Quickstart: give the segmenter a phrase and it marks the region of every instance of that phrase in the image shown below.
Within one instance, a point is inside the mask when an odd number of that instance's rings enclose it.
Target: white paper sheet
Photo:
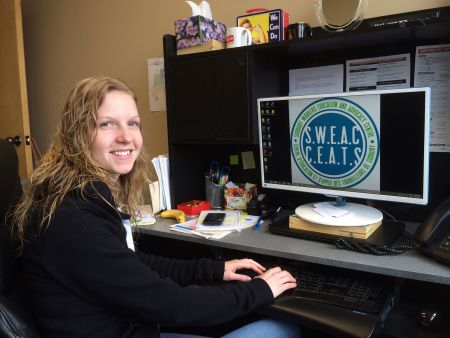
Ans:
[[[149,104],[151,112],[160,111],[166,111],[166,104],[165,83],[164,62],[164,58],[158,57],[160,58],[151,58],[147,60],[148,70],[149,97]]]
[[[430,133],[430,152],[450,152],[450,44],[444,44],[442,45],[418,46],[416,50],[414,82],[414,87],[431,87],[431,110]]]
[[[196,231],[201,231],[211,232],[218,231],[241,231],[240,224],[240,212],[235,210],[228,210],[224,211],[220,210],[201,210],[197,223]],[[226,213],[225,218],[222,224],[220,225],[208,226],[210,225],[203,225],[203,221],[208,213]]]
[[[160,206],[160,210],[164,210],[166,209],[166,205],[164,193],[162,180],[163,178],[162,176],[160,162],[158,157],[156,157],[152,159],[152,162],[154,166],[158,178],[159,184],[159,196],[160,196],[159,200]]]
[[[159,155],[158,158],[160,162],[161,169],[162,181],[164,196],[167,210],[172,209],[171,205],[170,188],[169,167],[169,161],[168,157],[164,155]]]
[[[204,230],[197,225],[198,219],[194,219],[185,222],[172,225],[170,227],[171,230],[194,235],[208,239],[220,239],[233,232],[237,229],[229,230],[219,230],[211,231],[211,228],[218,228],[216,227],[209,227]],[[239,218],[240,226],[240,230],[252,227],[254,227],[260,219],[260,216],[248,215],[241,213]],[[213,212],[223,212],[221,211],[210,211]],[[262,224],[263,220],[259,223]]]
[[[294,69],[289,70],[289,95],[292,96],[299,95],[322,94],[343,92],[343,76],[344,72],[342,63],[337,65],[333,65],[317,67]]]
[[[161,193],[159,181],[156,181],[149,184],[149,188],[151,200],[151,204],[153,212],[153,213],[157,213],[162,210],[160,200],[160,195]]]
[[[401,54],[386,56],[351,60],[347,60],[346,65],[346,91],[372,90],[379,89],[388,89],[409,88],[411,76],[410,65],[410,53],[405,54]]]

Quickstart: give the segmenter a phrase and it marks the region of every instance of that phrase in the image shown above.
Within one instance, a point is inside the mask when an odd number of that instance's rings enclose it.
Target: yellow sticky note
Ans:
[[[239,163],[239,156],[237,155],[230,155],[229,162],[230,160],[230,165],[238,165]]]

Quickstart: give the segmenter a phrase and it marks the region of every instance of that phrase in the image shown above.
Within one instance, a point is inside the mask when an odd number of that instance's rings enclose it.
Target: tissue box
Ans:
[[[225,207],[231,209],[235,209],[242,210],[246,209],[249,201],[257,197],[257,186],[253,184],[245,183],[247,184],[235,184],[235,186],[228,187],[225,185],[224,191],[225,203]]]
[[[280,9],[273,9],[275,10],[270,10],[251,13],[237,17],[237,26],[248,28],[251,31],[252,35],[253,44],[258,44],[270,42],[281,41],[285,39],[285,32],[290,20],[289,14]]]
[[[212,20],[199,15],[177,20],[175,22],[176,46],[177,50],[203,44],[208,42],[211,40],[216,40],[224,43],[226,40],[226,26],[218,21]]]

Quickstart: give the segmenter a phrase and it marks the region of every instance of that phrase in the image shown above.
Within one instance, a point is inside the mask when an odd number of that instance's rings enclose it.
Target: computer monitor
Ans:
[[[335,196],[340,200],[346,197],[418,204],[427,204],[428,195],[430,92],[429,88],[409,88],[407,89],[365,91],[333,94],[263,98],[258,99],[258,113],[262,187]],[[351,210],[357,217],[355,225],[374,222],[382,216],[381,212],[365,206],[348,203],[346,207],[355,208]],[[306,210],[296,210],[297,214]],[[320,222],[316,219],[311,219],[307,220]]]

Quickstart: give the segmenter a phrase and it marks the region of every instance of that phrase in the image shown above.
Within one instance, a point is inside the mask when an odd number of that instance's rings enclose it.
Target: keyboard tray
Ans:
[[[291,318],[302,324],[321,331],[328,332],[338,337],[371,337],[373,333],[377,331],[394,305],[394,280],[389,277],[371,274],[369,273],[299,262],[287,262],[281,258],[267,261],[259,260],[265,267],[279,266],[283,269],[290,271],[297,281],[298,287],[294,290],[289,290],[275,300],[273,304],[264,308],[259,312],[269,315],[278,315]]]
[[[344,308],[305,299],[300,299],[287,296],[281,296],[272,304],[263,308],[259,312],[268,316],[275,316],[283,318],[290,318],[301,325],[327,333],[334,337],[361,338],[373,337],[375,333],[379,330],[384,319],[391,309],[390,303],[386,305],[383,314],[369,314],[351,310]]]
[[[297,270],[292,273],[297,280],[298,284],[297,288],[291,295],[291,297],[312,300],[348,308],[352,310],[368,313],[378,314],[381,310],[385,300],[389,292],[389,288],[383,280],[372,281],[367,278],[354,277],[350,274],[346,276],[342,274],[331,274],[322,272],[307,270]]]

